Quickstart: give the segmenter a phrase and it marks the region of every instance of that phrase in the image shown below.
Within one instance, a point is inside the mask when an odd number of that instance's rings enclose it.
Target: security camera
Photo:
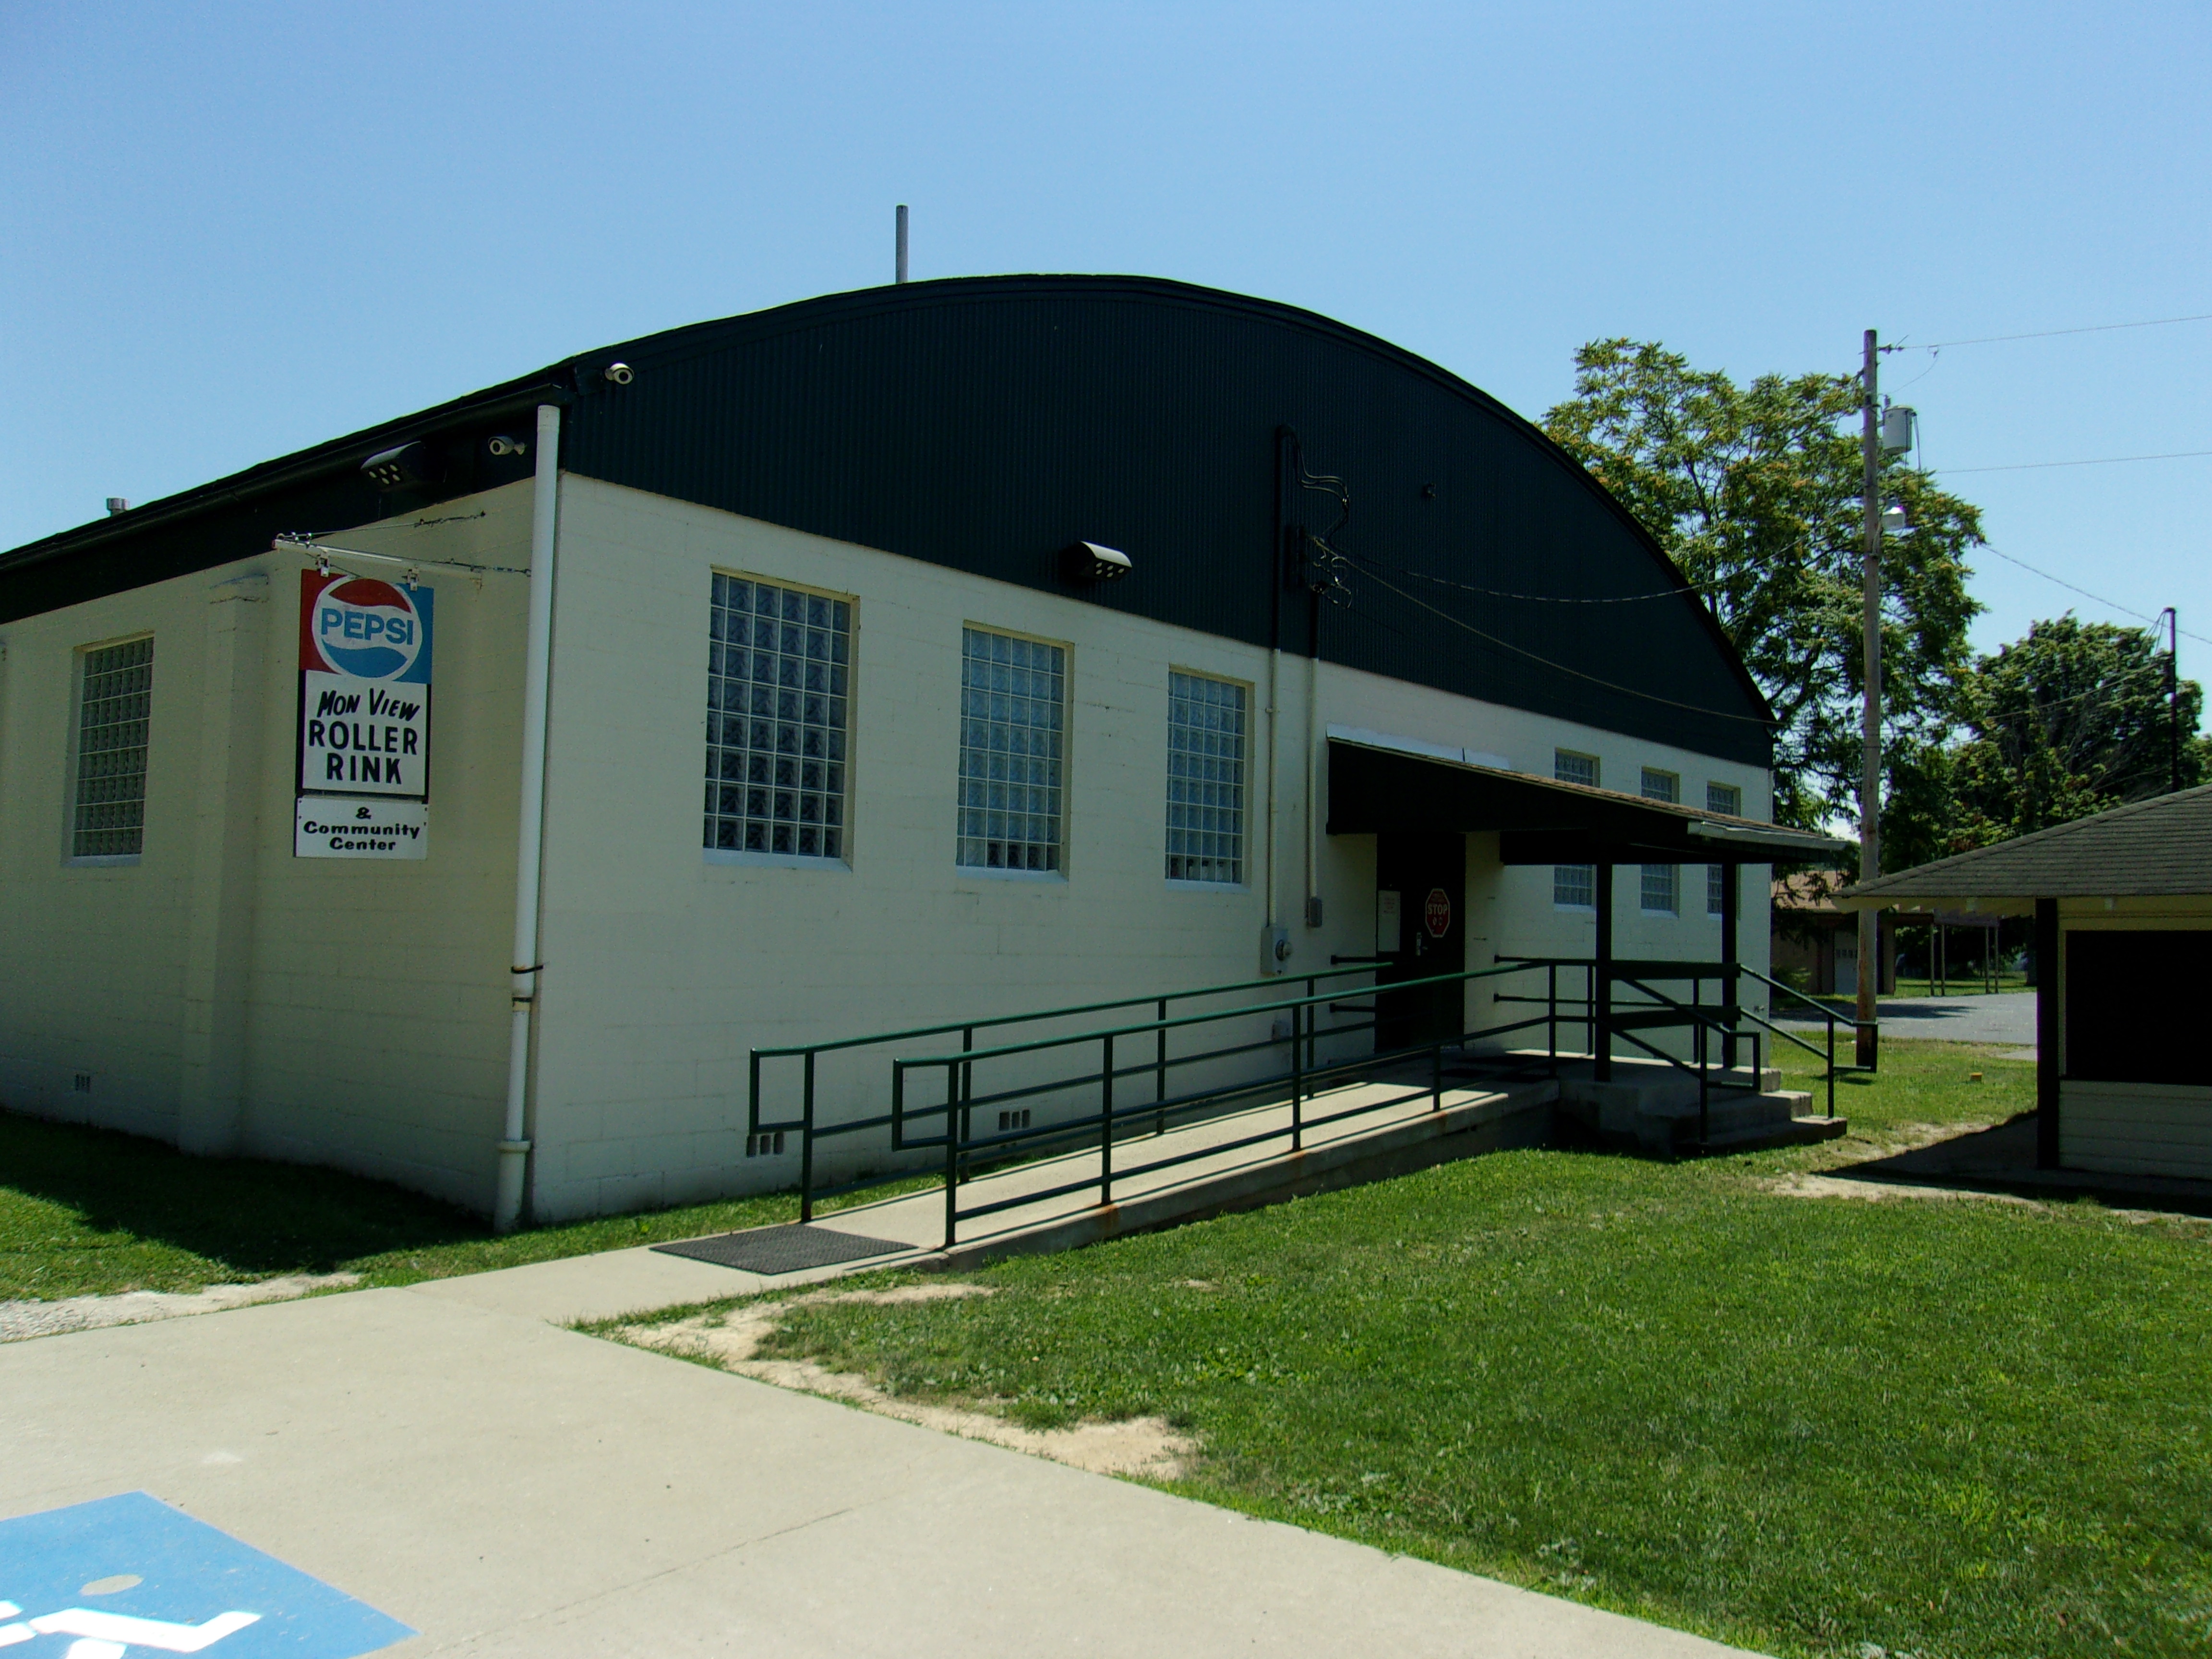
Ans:
[[[526,453],[528,446],[524,441],[507,435],[495,435],[489,440],[488,447],[489,453],[495,457],[520,456]]]
[[[608,365],[604,371],[605,380],[617,386],[626,386],[631,383],[634,378],[634,371],[628,364],[617,362]]]

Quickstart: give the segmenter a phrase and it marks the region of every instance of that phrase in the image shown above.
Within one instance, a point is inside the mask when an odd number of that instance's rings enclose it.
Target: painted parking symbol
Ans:
[[[416,1632],[366,1604],[141,1492],[0,1521],[0,1647],[6,1659],[151,1659],[157,1654],[205,1654],[215,1659],[351,1659],[389,1646]]]

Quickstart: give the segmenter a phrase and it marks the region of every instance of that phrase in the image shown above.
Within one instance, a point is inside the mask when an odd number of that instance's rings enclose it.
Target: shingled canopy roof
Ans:
[[[2037,899],[2212,896],[2212,784],[2136,803],[1846,888],[1837,897],[1844,909],[1962,908],[2004,912],[2027,912]]]
[[[1328,733],[1329,761],[1327,830],[1331,834],[1500,831],[1500,860],[1504,864],[1656,862],[1740,864],[1832,858],[1844,848],[1837,840],[1760,821],[1515,771],[1468,759],[1466,750],[1331,726]]]

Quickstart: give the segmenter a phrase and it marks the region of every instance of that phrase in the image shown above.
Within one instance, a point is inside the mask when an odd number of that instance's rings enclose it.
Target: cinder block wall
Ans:
[[[784,1185],[797,1161],[743,1156],[748,1049],[1251,977],[1261,969],[1266,652],[1098,607],[589,480],[563,483],[532,1194],[540,1217],[574,1215]],[[701,849],[709,595],[716,570],[844,595],[855,603],[849,858],[828,867],[769,867],[711,861]],[[1018,881],[954,865],[961,636],[966,623],[1051,640],[1070,651],[1064,879]],[[1601,756],[1607,785],[1632,790],[1645,763],[1680,772],[1686,799],[1701,799],[1708,779],[1741,787],[1748,813],[1768,808],[1765,772],[1322,665],[1316,732],[1334,722],[1504,754],[1519,768],[1549,775],[1555,744]],[[1212,891],[1166,881],[1164,870],[1169,671],[1173,668],[1242,681],[1252,689],[1247,882]],[[1374,838],[1320,836],[1324,927],[1302,926],[1306,663],[1286,659],[1279,696],[1278,910],[1293,928],[1294,971],[1373,947]],[[1492,951],[1586,955],[1592,917],[1553,908],[1549,869],[1501,869],[1490,836],[1469,843],[1470,965]],[[1617,939],[1623,954],[1714,956],[1719,924],[1705,915],[1703,866],[1684,868],[1680,918],[1640,915],[1633,869],[1621,872]],[[821,1076],[825,1116],[883,1109],[885,1066],[877,1054]],[[1744,959],[1765,965],[1765,872],[1744,877]],[[796,1105],[793,1066],[782,1073],[778,1108]],[[831,1177],[861,1158],[830,1158]]]

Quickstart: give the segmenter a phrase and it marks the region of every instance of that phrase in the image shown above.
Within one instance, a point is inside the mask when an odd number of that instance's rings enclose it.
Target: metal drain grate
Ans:
[[[906,1243],[852,1235],[800,1224],[750,1230],[651,1247],[659,1252],[764,1275],[777,1275],[913,1249]]]

